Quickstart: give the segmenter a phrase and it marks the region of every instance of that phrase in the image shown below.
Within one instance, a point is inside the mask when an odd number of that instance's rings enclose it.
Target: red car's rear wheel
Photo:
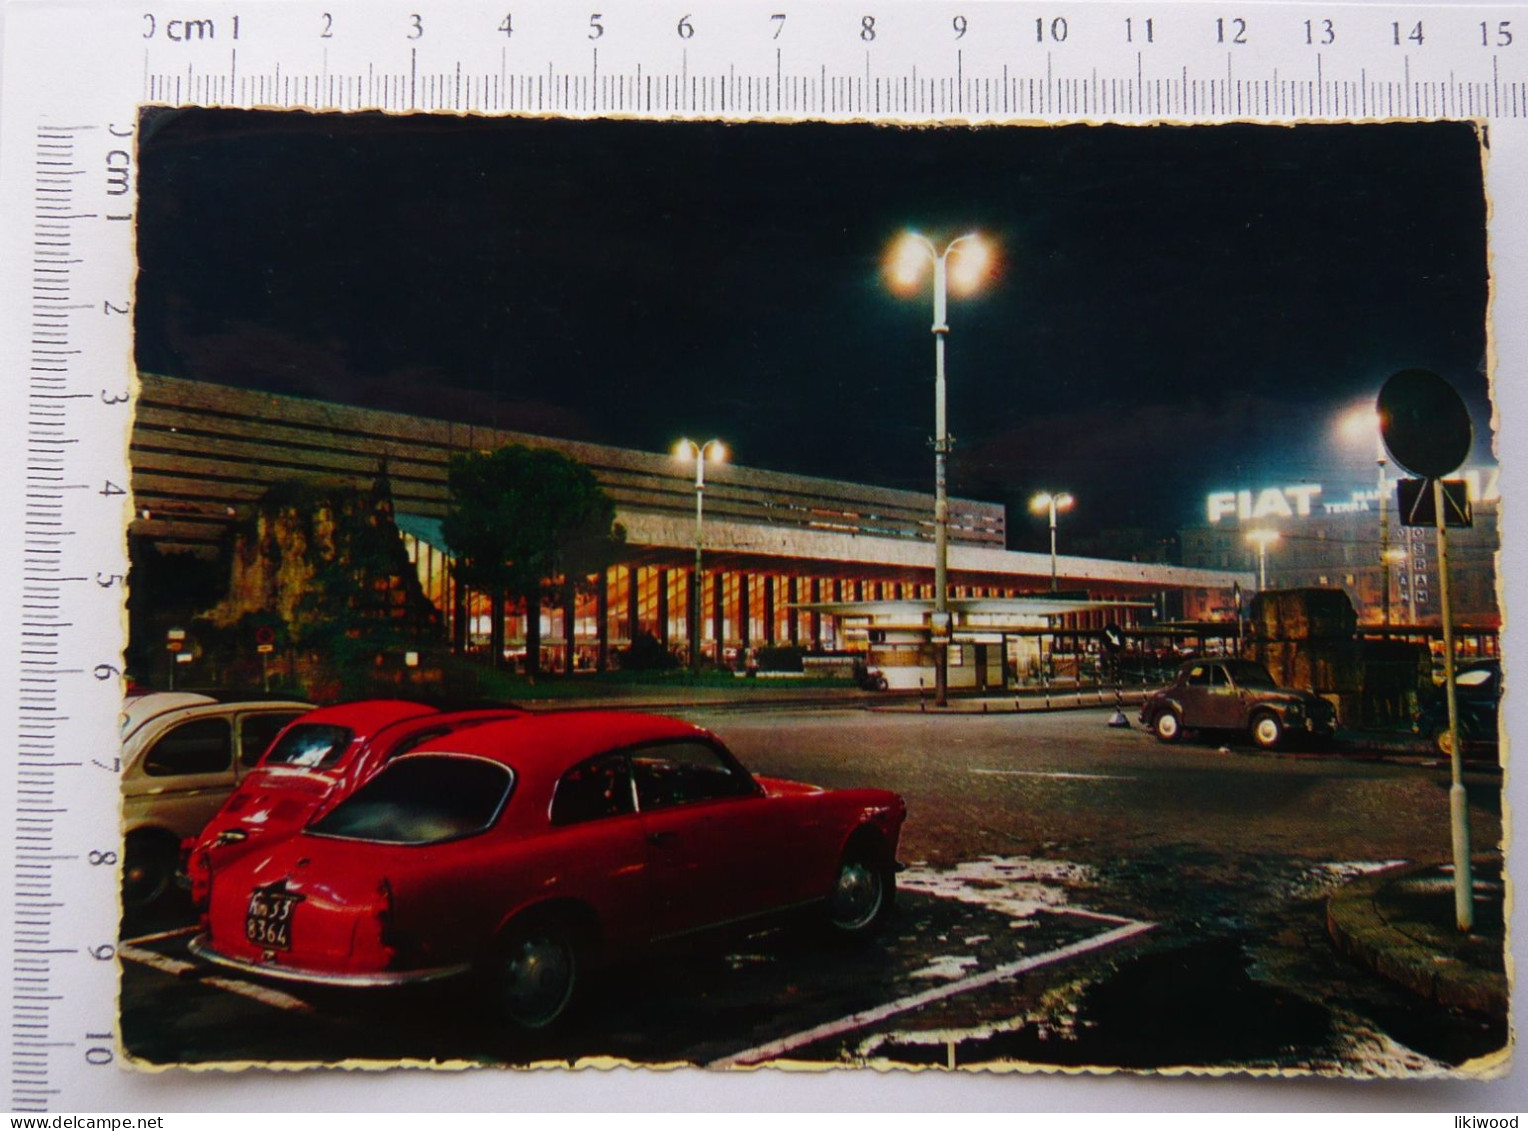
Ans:
[[[566,1015],[574,999],[579,973],[579,956],[574,934],[552,919],[511,929],[500,948],[495,975],[496,1000],[503,1014],[518,1027],[533,1030],[547,1029]]]

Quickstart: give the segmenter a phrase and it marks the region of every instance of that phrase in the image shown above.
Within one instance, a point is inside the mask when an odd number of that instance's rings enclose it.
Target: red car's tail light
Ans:
[[[377,889],[378,902],[374,913],[358,927],[355,946],[359,955],[371,950],[376,954],[383,966],[390,965],[400,946],[395,920],[395,898],[391,882],[384,877]]]

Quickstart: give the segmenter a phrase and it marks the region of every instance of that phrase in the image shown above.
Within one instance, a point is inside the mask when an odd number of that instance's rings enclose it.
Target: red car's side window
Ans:
[[[551,823],[555,826],[570,825],[633,812],[635,807],[628,760],[625,752],[612,752],[590,759],[568,771],[557,784],[551,811]]]

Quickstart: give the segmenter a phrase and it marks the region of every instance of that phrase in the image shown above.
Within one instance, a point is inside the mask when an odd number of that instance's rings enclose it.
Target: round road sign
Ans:
[[[1382,436],[1386,447],[1397,464],[1411,473],[1426,478],[1442,478],[1455,472],[1468,457],[1473,440],[1473,429],[1468,410],[1456,389],[1445,379],[1429,371],[1411,368],[1397,373],[1386,381],[1379,394],[1377,404]]]

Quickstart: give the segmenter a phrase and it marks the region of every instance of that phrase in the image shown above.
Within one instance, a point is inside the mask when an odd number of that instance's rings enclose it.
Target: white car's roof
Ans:
[[[171,711],[187,707],[216,703],[215,699],[206,695],[188,692],[153,692],[129,697],[124,703],[119,718],[119,737],[124,741],[151,719]]]
[[[127,698],[119,718],[119,732],[124,746],[149,723],[170,714],[184,712],[194,708],[218,708],[217,713],[231,715],[237,712],[256,711],[294,711],[304,713],[312,709],[312,704],[299,700],[273,700],[225,701],[203,694],[187,692],[154,692]]]

